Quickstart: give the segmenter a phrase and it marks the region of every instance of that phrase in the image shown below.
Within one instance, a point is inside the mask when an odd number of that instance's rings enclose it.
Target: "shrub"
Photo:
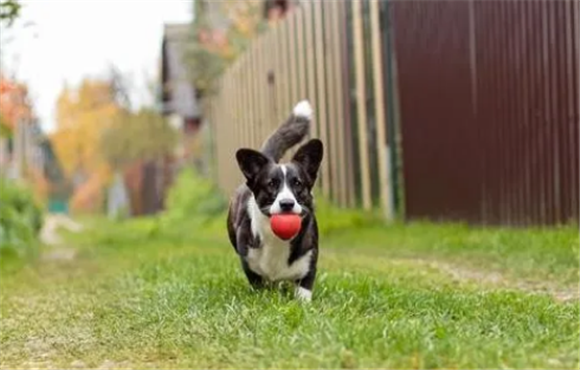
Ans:
[[[351,229],[355,228],[366,227],[383,223],[382,219],[375,212],[366,212],[359,209],[350,209],[338,207],[324,197],[320,194],[317,194],[315,199],[316,215],[320,235],[327,235],[332,232]]]
[[[217,233],[226,236],[225,214],[228,204],[227,199],[211,180],[202,177],[193,170],[188,169],[181,172],[173,186],[170,190],[166,202],[166,212],[152,226],[150,237],[160,233],[166,236],[170,235],[185,240],[201,225],[206,235]],[[371,227],[384,224],[382,217],[375,212],[366,212],[359,209],[353,209],[339,208],[320,194],[316,194],[315,204],[319,233],[325,235],[336,232],[364,227]]]
[[[177,223],[181,223],[186,222],[189,226],[201,225],[213,220],[224,213],[227,207],[227,200],[216,186],[208,179],[203,178],[191,169],[186,169],[179,174],[175,183],[170,190],[166,201],[167,211],[163,217],[166,222]]]
[[[34,199],[33,192],[29,188],[6,179],[0,177],[0,252],[3,256],[7,253],[16,254],[20,256],[28,255],[36,250],[38,243],[38,235],[42,226],[43,215],[41,209]]]

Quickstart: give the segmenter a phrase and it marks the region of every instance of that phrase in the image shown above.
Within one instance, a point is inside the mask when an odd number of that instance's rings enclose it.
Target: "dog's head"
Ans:
[[[311,190],[316,180],[317,174],[323,155],[323,143],[317,139],[312,139],[302,146],[293,157],[290,163],[284,164],[278,164],[259,152],[251,149],[241,149],[237,151],[236,156],[239,166],[246,179],[247,185],[253,193],[257,204],[261,211],[268,216],[275,214],[285,213],[304,214],[312,212],[312,197]]]

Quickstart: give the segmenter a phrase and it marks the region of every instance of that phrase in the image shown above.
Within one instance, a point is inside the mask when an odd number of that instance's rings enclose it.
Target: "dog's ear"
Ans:
[[[243,174],[248,181],[252,181],[256,176],[264,167],[269,161],[269,159],[261,153],[257,151],[250,149],[239,149],[236,153],[236,158],[239,166]]]
[[[292,160],[294,162],[305,170],[314,185],[320,164],[323,158],[323,145],[321,141],[317,139],[311,139],[306,143],[302,146],[299,149],[293,157]]]

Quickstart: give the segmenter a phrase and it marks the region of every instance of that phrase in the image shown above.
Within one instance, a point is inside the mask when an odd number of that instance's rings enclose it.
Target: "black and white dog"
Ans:
[[[236,154],[238,164],[247,181],[237,189],[230,204],[227,222],[229,238],[241,261],[242,267],[252,287],[261,287],[264,283],[287,280],[295,282],[297,297],[310,302],[315,279],[318,254],[318,230],[314,212],[312,190],[323,155],[323,146],[321,140],[313,139],[302,145],[288,164],[278,164],[285,152],[297,144],[307,135],[312,115],[311,105],[305,100],[295,106],[289,119],[268,138],[260,151],[249,149],[239,149]],[[301,216],[301,230],[295,237],[287,241],[278,238],[270,228],[270,216],[282,213],[293,213]]]

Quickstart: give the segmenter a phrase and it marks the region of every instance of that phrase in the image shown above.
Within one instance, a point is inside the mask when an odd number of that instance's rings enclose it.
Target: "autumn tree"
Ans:
[[[185,58],[189,69],[189,73],[197,90],[203,94],[211,93],[214,89],[216,80],[235,59],[244,52],[253,38],[268,27],[262,16],[262,1],[256,0],[222,1],[201,0],[194,2],[196,16],[193,22]]]
[[[120,107],[115,101],[108,81],[92,80],[87,79],[82,82],[79,88],[75,90],[65,87],[57,100],[56,124],[57,128],[56,132],[53,136],[53,140],[58,156],[62,163],[64,171],[68,176],[72,176],[75,172],[82,172],[86,173],[102,169],[105,163],[99,149],[99,142],[102,132],[113,123],[120,111]]]
[[[17,124],[22,121],[30,121],[33,116],[32,105],[28,93],[28,89],[26,85],[17,81],[7,79],[6,77],[0,74],[0,136],[10,136]]]
[[[71,203],[71,209],[96,210],[100,206],[102,189],[106,186],[110,176],[110,169],[100,150],[100,138],[103,131],[113,123],[122,110],[116,101],[109,81],[85,79],[76,90],[65,86],[57,100],[56,119],[56,132],[50,137],[67,179],[73,181],[74,193]]]
[[[104,157],[109,165],[115,169],[122,169],[136,162],[154,160],[171,153],[177,141],[177,133],[159,113],[149,108],[143,108],[138,113],[125,112],[117,116],[115,122],[103,132],[100,143],[100,147]]]

